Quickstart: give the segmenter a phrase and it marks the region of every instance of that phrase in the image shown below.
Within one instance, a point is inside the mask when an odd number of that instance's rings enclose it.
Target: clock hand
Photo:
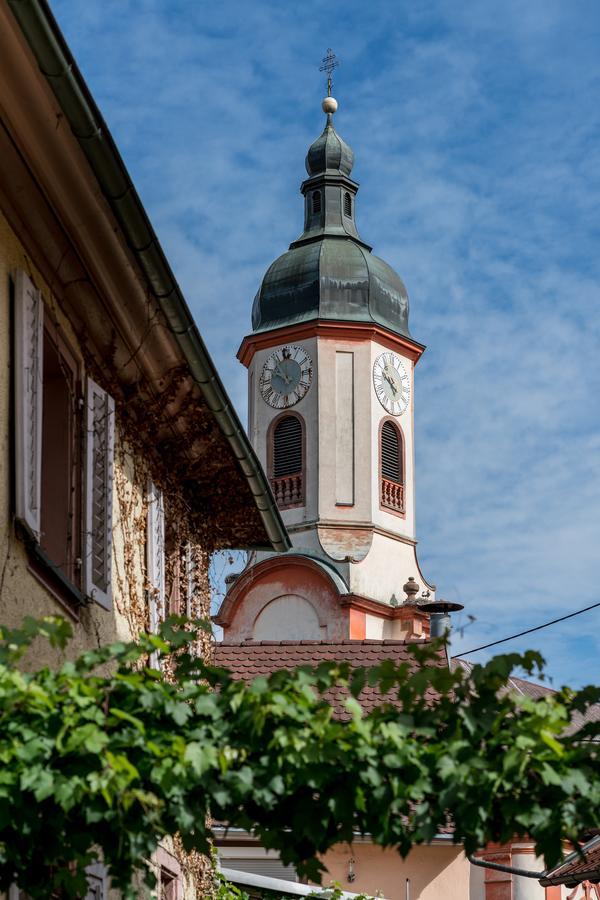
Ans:
[[[384,371],[383,373],[384,377],[389,384],[392,389],[392,390],[396,395],[397,391],[396,385],[395,383],[389,375]]]
[[[290,378],[285,374],[281,368],[282,367],[278,364],[274,371],[275,371],[275,374],[279,376],[286,384],[290,384]]]

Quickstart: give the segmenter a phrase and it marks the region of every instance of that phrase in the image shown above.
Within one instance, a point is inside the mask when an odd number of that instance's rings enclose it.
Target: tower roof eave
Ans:
[[[385,346],[402,353],[416,364],[427,347],[410,337],[405,336],[375,322],[366,322],[343,320],[327,320],[314,317],[309,320],[301,319],[297,322],[287,322],[277,327],[254,331],[244,337],[238,350],[237,357],[244,366],[249,366],[256,352],[290,340],[298,341],[314,337],[324,337],[345,340],[375,340]]]

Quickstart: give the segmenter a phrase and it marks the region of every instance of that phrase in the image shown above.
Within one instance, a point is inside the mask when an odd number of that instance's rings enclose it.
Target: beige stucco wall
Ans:
[[[358,843],[350,847],[340,844],[324,856],[323,861],[328,871],[328,876],[324,876],[323,883],[327,883],[328,878],[339,883],[342,889],[356,893],[365,893],[371,896],[378,894],[390,900],[480,900],[484,900],[471,892],[471,866],[459,847],[443,844],[434,844],[413,849],[405,861],[395,851],[377,847],[369,843]],[[347,880],[350,857],[354,860],[353,866],[356,878],[351,884]],[[409,879],[409,892],[407,895],[407,879]]]
[[[24,616],[63,615],[73,623],[74,638],[68,653],[73,655],[87,647],[130,635],[132,621],[128,611],[132,596],[137,596],[141,609],[145,606],[143,570],[144,539],[138,528],[135,538],[136,548],[127,554],[130,562],[125,572],[125,542],[130,539],[130,524],[124,517],[125,510],[142,512],[143,500],[139,487],[134,480],[134,461],[122,443],[118,421],[116,425],[115,482],[122,492],[114,491],[113,572],[114,597],[113,610],[107,611],[96,604],[80,609],[77,620],[64,605],[60,603],[29,569],[25,546],[15,532],[12,517],[12,466],[11,377],[10,368],[12,342],[9,285],[19,267],[27,272],[42,291],[47,308],[67,339],[72,350],[82,359],[78,343],[68,320],[62,313],[51,291],[0,211],[0,506],[0,622],[11,627],[19,625]],[[58,662],[58,654],[41,642],[35,653],[36,664]]]

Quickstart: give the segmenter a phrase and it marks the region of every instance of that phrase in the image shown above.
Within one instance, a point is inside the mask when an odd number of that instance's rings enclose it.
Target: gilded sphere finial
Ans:
[[[323,99],[322,103],[322,107],[323,111],[327,114],[334,114],[338,108],[338,104],[335,98],[331,96],[328,96]]]

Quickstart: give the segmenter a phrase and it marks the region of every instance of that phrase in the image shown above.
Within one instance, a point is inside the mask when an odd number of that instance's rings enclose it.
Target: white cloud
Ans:
[[[318,107],[322,83],[315,67],[329,42],[343,59],[336,86],[339,130],[357,152],[356,176],[361,182],[357,213],[361,234],[404,277],[411,299],[411,330],[429,348],[417,370],[417,492],[421,563],[444,596],[460,599],[478,620],[457,643],[466,649],[600,599],[600,354],[600,262],[597,249],[600,188],[599,38],[600,8],[587,4],[584,13],[557,1],[412,4],[311,2],[301,8],[261,0],[250,5],[232,0],[216,5],[161,1],[86,3],[58,0],[55,11],[119,145],[233,399],[242,414],[246,403],[245,372],[234,358],[240,339],[250,327],[250,304],[266,266],[301,232],[302,204],[298,191],[306,149],[323,125]],[[585,683],[598,669],[598,611],[541,632],[515,646],[542,646],[557,679]]]

